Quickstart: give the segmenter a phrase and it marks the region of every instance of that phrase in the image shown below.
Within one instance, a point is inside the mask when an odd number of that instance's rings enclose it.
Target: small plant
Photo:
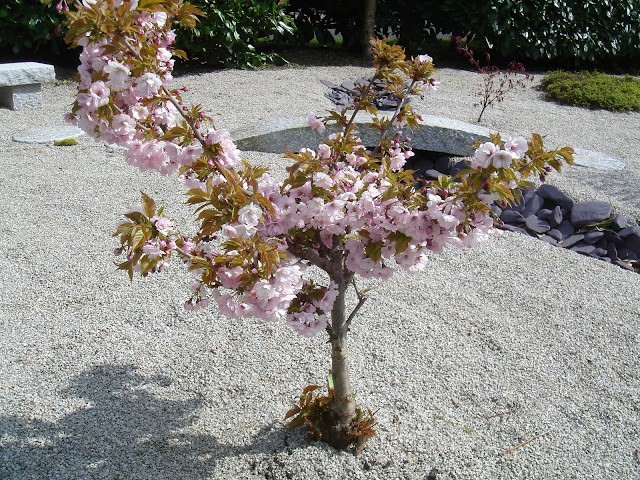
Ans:
[[[292,418],[288,426],[293,429],[304,425],[307,430],[307,441],[324,441],[337,448],[344,449],[352,448],[356,455],[360,453],[367,440],[375,435],[374,427],[376,423],[373,413],[369,409],[365,410],[356,406],[356,414],[346,434],[336,431],[336,414],[331,407],[334,397],[334,388],[332,371],[327,378],[327,394],[323,395],[318,392],[320,385],[308,385],[303,390],[298,403],[293,406],[285,415],[285,419]]]
[[[640,111],[640,81],[631,76],[618,77],[599,72],[582,71],[578,72],[554,71],[545,76],[541,83],[541,88],[545,91],[547,98],[563,103],[590,108],[599,108],[617,112]]]
[[[502,70],[491,62],[491,58],[488,52],[485,53],[485,65],[481,64],[480,61],[475,58],[474,53],[467,45],[462,45],[460,37],[454,36],[452,40],[457,52],[466,57],[471,64],[479,73],[483,75],[484,83],[484,88],[477,93],[482,99],[473,106],[481,106],[481,110],[477,120],[479,124],[487,107],[504,100],[504,97],[507,92],[516,88],[522,88],[526,87],[526,82],[532,82],[534,78],[530,75],[525,73],[525,68],[523,64],[513,61],[508,64],[506,70]]]

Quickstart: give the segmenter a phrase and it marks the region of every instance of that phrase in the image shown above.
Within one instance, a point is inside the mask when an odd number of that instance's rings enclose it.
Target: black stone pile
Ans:
[[[331,90],[325,95],[337,108],[352,107],[355,98],[358,94],[357,85],[365,86],[369,84],[370,79],[365,77],[353,81],[349,80],[342,82],[339,86],[327,81],[320,81]],[[377,108],[382,111],[394,111],[400,102],[399,98],[391,93],[384,90],[384,83],[377,79],[372,83],[372,89],[375,96],[374,103]]]
[[[552,245],[563,248],[610,263],[615,264],[623,268],[640,273],[640,225],[631,223],[624,215],[616,214],[609,203],[601,201],[576,202],[556,187],[544,183],[538,189],[521,189],[522,201],[519,205],[502,208],[494,204],[492,209],[500,221],[499,228],[535,237]],[[447,154],[416,150],[416,156],[411,158],[405,168],[416,170],[418,176],[426,180],[437,179],[440,174],[451,175],[470,166],[468,160],[460,160]]]

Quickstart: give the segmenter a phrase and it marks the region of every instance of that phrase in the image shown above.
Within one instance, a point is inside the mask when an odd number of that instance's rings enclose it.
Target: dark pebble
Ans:
[[[440,156],[435,160],[434,169],[443,172],[450,172],[451,167],[453,162],[450,156],[443,155],[441,156]]]
[[[617,232],[620,237],[622,238],[626,238],[630,235],[634,233],[639,233],[640,235],[640,227],[637,225],[631,225],[633,226],[628,226],[622,229],[618,232]]]
[[[501,216],[503,210],[497,205],[496,204],[492,204],[490,208],[493,213],[497,216],[500,217],[500,214]]]
[[[579,245],[572,246],[570,249],[571,250],[578,253],[585,254],[590,254],[596,250],[596,248],[592,245],[579,244]]]
[[[556,204],[570,211],[573,208],[574,204],[573,200],[564,193],[558,189],[558,188],[548,184],[542,184],[538,189],[538,194],[544,198],[552,201]]]
[[[471,162],[467,160],[463,160],[456,162],[451,165],[450,170],[450,175],[452,176],[458,173],[463,170],[467,169],[471,167]]]
[[[558,241],[554,238],[550,236],[545,234],[540,237],[540,241],[541,240],[552,245],[557,246]]]
[[[424,174],[423,174],[425,178],[430,179],[437,180],[440,176],[444,175],[442,173],[438,171],[433,169],[431,169],[424,171]]]
[[[535,215],[542,207],[544,203],[544,198],[536,193],[534,193],[531,198],[526,201],[523,216],[527,217],[530,215]]]
[[[618,253],[617,248],[614,242],[609,242],[607,245],[607,250],[608,256],[612,261],[617,259],[618,257]]]
[[[539,218],[533,214],[532,214],[525,218],[525,224],[528,229],[536,233],[543,234],[551,229],[550,224]]]
[[[560,225],[562,223],[563,219],[563,214],[562,209],[559,205],[554,208],[554,209],[550,218],[550,224],[552,227],[556,227]]]
[[[634,252],[626,248],[619,248],[618,251],[618,255],[620,259],[627,260],[638,260],[640,257]]]
[[[600,248],[595,248],[591,254],[600,257],[606,257],[608,253],[606,249]]]
[[[612,213],[612,208],[609,203],[601,201],[588,201],[584,202],[575,203],[571,212],[571,221],[577,229],[585,226],[602,222],[610,218]]]
[[[529,235],[529,232],[528,232],[524,229],[523,228],[508,224],[504,224],[501,228],[505,230],[506,230],[522,234]]]
[[[575,228],[571,222],[567,220],[568,221],[563,221],[557,228],[557,230],[561,232],[564,237],[568,237],[574,234],[575,230]]]
[[[525,219],[522,214],[517,211],[513,210],[504,210],[500,216],[501,220],[506,223],[511,224],[520,224],[525,223]]]
[[[536,212],[536,216],[541,219],[547,221],[549,221],[552,215],[552,210],[546,209],[541,209]]]
[[[613,226],[618,229],[622,229],[626,227],[628,223],[628,219],[625,215],[619,214],[617,215],[616,215],[613,221]]]
[[[591,244],[595,243],[601,239],[603,239],[605,235],[604,232],[595,230],[593,231],[589,231],[585,233],[584,234],[584,242],[590,244]]]
[[[629,250],[633,251],[636,255],[640,256],[640,234],[636,233],[632,233],[632,234],[626,237],[624,241],[624,247]]]
[[[562,242],[562,246],[565,248],[569,248],[581,241],[583,240],[584,236],[583,234],[575,234],[568,237]]]
[[[547,235],[553,238],[558,241],[562,240],[563,236],[561,232],[559,230],[555,229],[552,229],[545,233]]]

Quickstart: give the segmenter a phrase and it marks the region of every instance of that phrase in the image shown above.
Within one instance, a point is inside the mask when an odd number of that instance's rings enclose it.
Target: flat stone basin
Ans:
[[[286,151],[297,151],[303,148],[312,148],[322,142],[328,133],[319,134],[309,128],[305,117],[283,117],[264,122],[253,127],[234,131],[232,135],[239,149],[247,151],[257,151],[271,153],[282,153]],[[426,116],[423,123],[419,128],[406,131],[412,140],[412,146],[417,149],[440,152],[457,156],[471,156],[475,150],[471,147],[478,141],[484,142],[489,141],[491,130],[485,127],[443,117]],[[604,170],[622,170],[625,166],[623,162],[602,153],[575,147],[575,164],[583,167]],[[361,111],[355,119],[365,145],[376,145],[380,134],[368,126],[371,122],[371,116]],[[334,128],[328,131],[338,131]]]

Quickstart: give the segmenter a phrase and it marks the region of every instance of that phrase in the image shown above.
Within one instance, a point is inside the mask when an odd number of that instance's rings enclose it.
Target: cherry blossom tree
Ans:
[[[369,85],[360,85],[354,106],[319,117],[309,113],[309,126],[322,133],[328,123],[339,127],[318,146],[284,154],[291,161],[285,181],[277,182],[266,169],[243,161],[228,132],[218,127],[200,106],[187,105],[181,96],[187,89],[172,88],[174,57],[185,55],[174,49],[173,22],[194,27],[200,10],[180,0],[82,0],[69,13],[68,43],[82,47],[78,96],[67,119],[95,138],[124,147],[127,162],[140,168],[178,174],[186,190],[186,202],[195,207],[196,235],[183,235],[153,199],[143,193],[141,206],[126,212],[114,235],[120,240],[118,269],[143,276],[159,271],[171,260],[181,261],[194,277],[186,309],[205,308],[212,299],[221,313],[233,317],[257,317],[267,321],[284,321],[303,337],[326,333],[331,349],[331,375],[328,395],[320,396],[313,385],[305,389],[299,403],[288,413],[293,425],[306,424],[311,434],[340,448],[359,447],[373,432],[371,415],[357,406],[350,381],[347,337],[356,315],[368,296],[357,288],[356,277],[390,279],[396,266],[413,273],[425,269],[429,252],[441,252],[446,245],[467,248],[483,240],[495,229],[490,204],[516,202],[519,187],[529,185],[527,177],[542,176],[573,161],[570,147],[545,152],[541,136],[509,138],[505,143],[498,134],[477,149],[472,166],[453,177],[443,176],[431,183],[418,179],[404,166],[413,153],[407,139],[397,128],[416,127],[420,119],[407,100],[434,90],[434,66],[428,54],[406,59],[403,49],[380,41],[371,41],[374,72]],[[373,103],[373,82],[379,80],[402,101],[390,117],[379,115]],[[363,109],[373,116],[371,127],[380,132],[377,146],[363,145],[356,128],[356,114]],[[355,288],[358,304],[347,306],[347,289]],[[312,269],[324,272],[325,283],[310,278]]]

